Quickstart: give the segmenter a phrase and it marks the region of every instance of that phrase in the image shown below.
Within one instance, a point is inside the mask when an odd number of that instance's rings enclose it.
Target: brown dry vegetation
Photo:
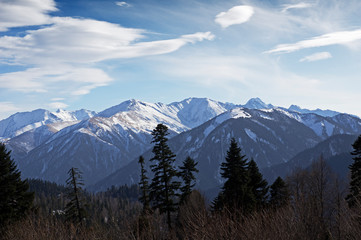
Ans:
[[[120,205],[114,199],[105,204],[111,206],[110,211],[106,212],[102,209],[95,219],[88,221],[81,225],[76,225],[65,222],[61,217],[47,214],[43,211],[30,214],[27,218],[8,227],[0,236],[3,240],[34,239],[43,240],[82,239],[93,240],[97,239],[190,239],[224,239],[228,240],[235,239],[269,239],[286,240],[293,239],[297,240],[322,239],[361,239],[361,203],[351,210],[344,199],[347,187],[336,178],[321,159],[313,164],[309,170],[296,170],[287,180],[291,196],[290,204],[276,209],[269,207],[245,216],[236,211],[213,212],[207,209],[203,196],[198,192],[194,190],[184,205],[180,206],[179,211],[173,215],[173,229],[168,229],[165,217],[157,212],[144,216],[138,203]],[[108,221],[101,220],[107,215]]]

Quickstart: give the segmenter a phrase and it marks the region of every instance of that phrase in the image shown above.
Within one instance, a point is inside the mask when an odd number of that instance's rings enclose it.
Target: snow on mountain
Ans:
[[[67,170],[71,167],[77,167],[83,171],[85,183],[89,185],[94,183],[117,170],[136,160],[140,155],[151,148],[152,130],[160,123],[167,125],[170,133],[170,143],[179,157],[179,162],[189,155],[201,161],[202,167],[209,168],[207,177],[211,177],[214,184],[220,181],[219,174],[219,164],[224,158],[231,137],[235,137],[247,154],[255,159],[260,166],[269,166],[287,161],[301,150],[314,145],[330,136],[341,133],[352,134],[361,133],[361,122],[359,118],[344,114],[327,117],[312,113],[303,113],[282,108],[276,108],[270,104],[266,104],[258,98],[251,99],[244,105],[220,102],[205,98],[189,98],[182,101],[169,104],[144,102],[137,100],[129,100],[98,113],[82,110],[71,112],[63,110],[52,112],[42,109],[31,112],[15,114],[4,120],[0,121],[0,136],[11,149],[25,177],[41,178],[63,183],[66,177]],[[205,177],[202,182],[207,185]]]
[[[186,114],[198,124],[202,121],[206,121],[215,116],[219,113],[226,110],[220,107],[215,101],[211,101],[207,99],[188,99],[199,107],[199,111],[195,108],[184,103],[169,105],[158,103],[147,103],[136,100],[127,101],[108,109],[89,119],[85,120],[64,128],[58,131],[20,160],[19,166],[23,171],[24,176],[34,178],[38,177],[59,182],[63,182],[66,168],[74,165],[83,171],[86,184],[91,184],[108,174],[123,166],[146,150],[151,147],[151,132],[160,122],[168,126],[171,137],[190,129],[188,126],[184,125],[178,116],[185,117]],[[52,124],[50,129],[55,129],[60,123],[56,125]],[[69,119],[66,115],[62,113],[63,118]],[[197,115],[201,110],[202,116]],[[177,115],[180,111],[184,115]]]
[[[179,102],[175,102],[168,105],[176,112],[176,116],[179,121],[186,126],[190,128],[196,127],[202,124],[212,118],[235,107],[237,105],[223,103],[215,101],[210,99],[204,98],[189,98]]]
[[[222,182],[220,175],[220,164],[224,161],[229,145],[230,140],[233,136],[238,142],[243,152],[249,158],[253,157],[260,167],[264,167],[285,162],[300,151],[313,146],[321,140],[313,131],[303,124],[278,111],[262,110],[255,110],[243,108],[237,108],[226,112],[212,119],[197,127],[182,133],[174,137],[169,140],[169,145],[177,157],[177,164],[180,165],[183,160],[189,155],[197,161],[200,172],[197,177],[198,181],[198,187],[203,190],[219,186]],[[120,169],[95,185],[93,189],[99,190],[104,187],[119,183],[126,184],[137,183],[139,175],[139,167],[135,158],[126,166]],[[152,157],[151,150],[142,154],[146,160]]]
[[[0,137],[4,139],[14,137],[22,134],[26,132],[44,125],[49,124],[61,122],[65,122],[83,120],[92,117],[97,113],[91,111],[85,110],[80,110],[72,112],[63,110],[59,110],[55,112],[51,112],[47,110],[42,109],[38,109],[30,112],[23,112],[14,114],[8,118],[0,121]]]
[[[252,98],[244,105],[243,106],[243,107],[251,109],[268,109],[273,108],[273,105],[271,104],[266,104],[259,98]]]
[[[328,117],[333,117],[341,113],[334,111],[330,110],[326,110],[316,109],[315,110],[303,109],[300,107],[296,105],[292,105],[287,109],[290,111],[292,111],[300,113],[313,113],[321,116]]]
[[[282,108],[277,108],[274,110],[281,112],[286,115],[304,124],[310,128],[319,136],[323,139],[325,139],[333,135],[340,134],[356,134],[361,132],[361,119],[351,115],[345,114],[339,114],[332,117],[327,117],[313,113],[302,113],[291,111],[286,110]]]

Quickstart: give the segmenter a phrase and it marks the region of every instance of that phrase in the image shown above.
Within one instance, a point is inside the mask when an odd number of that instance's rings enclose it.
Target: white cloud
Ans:
[[[281,44],[277,46],[273,49],[266,52],[267,53],[288,53],[307,48],[321,47],[326,46],[340,44],[342,45],[350,43],[354,41],[361,40],[361,29],[351,31],[347,31],[335,32],[326,34],[306,40],[301,41],[291,44]]]
[[[48,107],[52,108],[53,109],[64,109],[68,107],[68,105],[62,102],[53,102],[49,104],[48,103]]]
[[[253,14],[254,14],[254,8],[250,6],[242,5],[240,6],[236,6],[230,9],[226,12],[222,12],[217,15],[215,19],[215,22],[219,24],[224,28],[226,28],[232,25],[245,23],[245,22],[249,21]]]
[[[55,2],[52,0],[12,0],[10,1],[0,1],[0,31],[6,31],[10,28],[15,27],[38,25],[47,24],[51,22],[51,17],[47,14],[57,10]]]
[[[164,40],[143,42],[139,40],[145,37],[145,31],[141,29],[125,28],[116,24],[88,19],[79,19],[67,17],[53,17],[51,26],[45,26],[37,30],[31,30],[23,37],[6,36],[0,37],[0,62],[27,66],[31,64],[32,67],[27,70],[0,74],[0,88],[24,92],[53,92],[57,87],[73,95],[81,95],[88,94],[92,89],[109,84],[112,80],[103,70],[89,66],[104,60],[131,58],[169,53],[177,50],[187,44],[191,44],[205,40],[212,40],[215,36],[209,32],[202,32],[181,36],[177,38]]]
[[[56,65],[52,66],[45,66],[41,68],[32,68],[22,71],[0,74],[0,87],[16,91],[25,92],[40,92],[44,93],[56,90],[59,93],[79,95],[79,90],[86,89],[83,94],[89,93],[91,89],[109,84],[112,80],[103,70],[94,68],[79,67],[75,67],[67,65]]]
[[[322,60],[332,58],[332,55],[328,52],[317,52],[319,53],[315,53],[311,55],[305,57],[299,60],[301,62],[310,62]]]
[[[282,13],[286,12],[291,9],[298,9],[309,8],[313,6],[312,4],[303,2],[299,2],[301,3],[293,4],[287,4],[283,5]]]
[[[214,36],[209,32],[186,35],[173,39],[144,42],[139,42],[139,40],[145,37],[145,31],[141,29],[125,28],[118,25],[106,22],[87,19],[63,18],[57,17],[53,19],[54,24],[37,30],[28,31],[26,36],[22,37],[10,37],[6,36],[0,38],[0,49],[3,53],[0,57],[0,61],[22,64],[46,64],[50,62],[73,63],[92,63],[110,59],[125,58],[130,58],[168,53],[176,50],[188,43],[194,43],[198,41],[211,40]]]
[[[119,1],[114,3],[117,4],[115,5],[122,7],[130,7],[131,5],[126,2],[122,1],[121,2]]]

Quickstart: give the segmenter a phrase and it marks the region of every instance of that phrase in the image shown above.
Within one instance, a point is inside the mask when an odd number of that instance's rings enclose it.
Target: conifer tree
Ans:
[[[138,161],[141,167],[141,173],[139,185],[140,187],[141,195],[139,199],[142,202],[143,206],[143,213],[145,214],[149,213],[150,209],[149,191],[149,187],[148,178],[146,174],[147,172],[144,165],[144,160],[143,156],[140,156]]]
[[[287,186],[283,179],[280,177],[278,177],[270,187],[270,200],[269,202],[272,207],[276,208],[284,206],[288,204],[290,199],[290,194]]]
[[[255,204],[255,197],[249,184],[250,180],[249,175],[247,168],[247,158],[243,155],[241,155],[241,150],[238,146],[236,140],[232,137],[229,149],[227,152],[226,161],[221,164],[221,176],[226,179],[223,187],[221,192],[218,196],[213,203],[214,210],[220,210],[226,207],[231,210],[232,209],[238,209],[244,213],[248,213],[254,210]]]
[[[351,207],[357,206],[361,207],[361,134],[356,141],[352,145],[354,150],[350,153],[354,156],[353,158],[354,162],[351,164],[349,168],[351,172],[351,179],[349,189],[349,194],[346,198],[347,201],[350,208]]]
[[[11,151],[7,151],[4,144],[0,144],[0,229],[8,223],[18,220],[25,216],[27,212],[32,205],[34,197],[34,193],[28,191],[29,185],[26,180],[21,180],[21,174],[16,165],[13,159],[11,159]]]
[[[249,178],[250,180],[249,185],[252,190],[256,202],[256,206],[258,209],[263,207],[266,205],[268,196],[268,189],[269,189],[267,181],[263,178],[263,176],[260,172],[258,167],[256,163],[252,158],[248,165],[248,170]]]
[[[167,213],[167,219],[168,227],[171,228],[171,213],[176,211],[178,205],[175,199],[178,195],[177,191],[178,191],[181,183],[173,179],[178,175],[178,173],[174,166],[175,156],[167,144],[168,128],[162,124],[158,124],[152,133],[153,138],[152,143],[156,143],[155,144],[152,151],[154,156],[150,161],[152,162],[151,169],[154,175],[152,182],[150,186],[150,198],[154,209],[159,209],[160,213]]]
[[[179,174],[180,176],[183,180],[184,185],[180,188],[181,192],[180,202],[181,204],[185,202],[185,201],[191,193],[193,188],[195,185],[195,179],[194,172],[199,172],[199,171],[196,167],[198,163],[195,162],[192,158],[188,156],[184,162],[183,160],[183,164],[180,168],[180,170],[181,170]]]
[[[83,200],[82,196],[83,192],[82,186],[84,185],[82,181],[82,175],[81,177],[82,172],[79,169],[75,168],[71,168],[68,172],[69,177],[66,181],[68,193],[67,195],[70,200],[67,204],[65,208],[65,211],[66,219],[75,223],[81,223],[82,221],[86,216],[86,211],[84,207]]]

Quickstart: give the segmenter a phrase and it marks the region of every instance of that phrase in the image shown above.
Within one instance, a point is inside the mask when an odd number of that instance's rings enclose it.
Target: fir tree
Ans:
[[[288,204],[290,199],[290,194],[287,186],[283,179],[280,177],[278,177],[270,187],[270,200],[269,202],[272,207],[276,208],[284,206]]]
[[[178,206],[174,199],[178,196],[177,192],[180,186],[180,182],[174,180],[178,173],[174,166],[175,156],[167,144],[168,139],[165,137],[169,134],[168,129],[164,124],[158,124],[152,133],[153,138],[152,143],[156,143],[155,144],[152,151],[154,156],[151,160],[153,164],[150,166],[152,171],[154,175],[152,182],[150,186],[150,198],[154,209],[159,209],[160,213],[167,213],[167,219],[168,227],[171,228],[171,212],[175,212]]]
[[[141,173],[139,185],[141,193],[141,195],[139,199],[142,202],[143,206],[143,213],[146,214],[150,212],[150,208],[149,191],[149,187],[148,178],[146,174],[147,172],[144,166],[144,160],[143,156],[140,156],[139,159],[138,163],[140,164],[141,168]]]
[[[8,223],[18,220],[25,216],[27,212],[32,205],[34,197],[34,193],[28,192],[29,186],[28,182],[25,180],[21,180],[21,174],[16,165],[13,159],[12,160],[10,155],[11,151],[7,151],[4,144],[0,144],[0,229]]]
[[[234,209],[238,209],[245,213],[249,213],[254,209],[255,205],[255,197],[249,184],[250,180],[249,175],[247,168],[247,160],[245,156],[241,154],[241,150],[238,146],[236,140],[232,137],[228,153],[227,151],[226,161],[221,164],[221,176],[226,179],[223,187],[221,192],[218,196],[213,203],[213,208],[216,210],[220,210],[226,207],[230,210]]]
[[[350,153],[354,156],[353,158],[354,162],[351,164],[349,168],[351,172],[351,179],[349,189],[350,192],[346,199],[350,207],[359,206],[360,208],[361,204],[361,134],[356,141],[352,145],[354,150]]]
[[[84,185],[82,181],[81,171],[76,168],[72,168],[68,171],[69,177],[66,181],[68,193],[67,195],[70,200],[67,204],[65,208],[65,211],[66,219],[75,223],[81,223],[82,221],[86,216],[86,211],[84,207],[82,196],[83,191],[82,186]]]
[[[263,176],[260,172],[258,167],[256,163],[252,158],[248,166],[248,172],[249,178],[250,180],[249,185],[252,190],[256,202],[256,206],[258,209],[263,207],[266,205],[268,196],[268,189],[269,189],[267,181],[264,178],[263,180]]]
[[[180,170],[181,170],[179,174],[180,176],[183,180],[184,185],[180,188],[181,192],[181,196],[180,201],[181,204],[185,202],[188,197],[191,193],[193,188],[195,185],[195,179],[194,172],[199,172],[199,171],[196,167],[198,163],[196,163],[193,159],[188,156],[184,162],[183,160],[183,164],[180,168]]]

